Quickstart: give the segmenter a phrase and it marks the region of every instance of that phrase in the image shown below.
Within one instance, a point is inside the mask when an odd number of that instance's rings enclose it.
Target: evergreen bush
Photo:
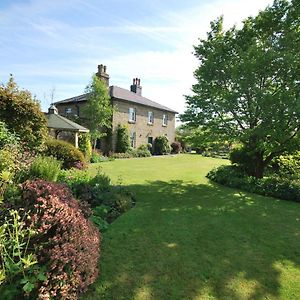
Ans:
[[[116,152],[119,153],[124,153],[128,151],[130,147],[130,141],[129,134],[127,126],[119,124],[116,130],[116,138],[117,136],[116,145]]]

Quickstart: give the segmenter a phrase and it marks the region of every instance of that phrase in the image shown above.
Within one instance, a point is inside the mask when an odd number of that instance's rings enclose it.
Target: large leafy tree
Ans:
[[[90,83],[86,88],[85,92],[88,94],[87,99],[87,103],[84,109],[85,123],[90,130],[93,143],[94,147],[96,146],[96,139],[106,136],[108,130],[112,125],[112,121],[113,109],[110,98],[108,88],[103,81],[94,75]]]
[[[29,91],[25,90],[20,90],[12,76],[11,76],[7,84],[0,85],[0,121],[5,123],[9,130],[17,134],[22,142],[30,149],[39,149],[43,143],[47,135],[47,122],[45,117],[40,108],[39,102],[33,97]]]
[[[193,94],[186,97],[187,109],[180,119],[193,127],[201,126],[230,139],[234,138],[242,143],[252,166],[252,175],[262,177],[265,168],[272,159],[285,151],[297,148],[300,126],[300,2],[296,0],[289,1],[278,0],[271,6],[262,11],[255,17],[250,17],[245,20],[241,29],[234,27],[226,31],[223,28],[223,18],[211,23],[211,29],[205,40],[200,40],[199,45],[195,47],[195,55],[201,63],[194,73],[197,83],[192,87]]]

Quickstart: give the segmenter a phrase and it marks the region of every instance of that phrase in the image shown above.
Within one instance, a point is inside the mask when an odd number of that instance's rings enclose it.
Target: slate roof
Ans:
[[[48,128],[52,128],[52,129],[68,131],[81,132],[89,132],[89,129],[86,128],[62,116],[54,113],[47,113],[46,116],[48,123]]]
[[[110,94],[111,98],[115,98],[116,99],[134,103],[147,106],[156,108],[162,110],[168,111],[176,114],[177,112],[174,110],[162,105],[147,98],[141,96],[135,93],[120,87],[116,86],[110,86]],[[77,96],[60,101],[54,103],[57,104],[64,104],[71,103],[82,102],[87,100],[87,94],[84,94]]]

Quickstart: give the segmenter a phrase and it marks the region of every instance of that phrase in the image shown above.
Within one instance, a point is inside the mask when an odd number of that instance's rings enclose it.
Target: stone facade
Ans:
[[[133,146],[137,147],[141,145],[145,145],[149,142],[153,141],[157,136],[165,135],[169,139],[170,143],[174,142],[175,138],[175,114],[167,111],[163,111],[156,108],[151,107],[137,104],[126,101],[115,99],[113,103],[116,109],[116,110],[113,116],[113,125],[112,144],[113,150],[115,150],[116,138],[116,129],[119,124],[128,126],[129,132],[131,135],[135,132],[135,140]],[[134,122],[129,121],[129,108],[134,108],[136,112],[136,121]],[[152,124],[148,124],[148,112],[153,112],[154,120]],[[163,114],[167,115],[167,125],[163,125]]]

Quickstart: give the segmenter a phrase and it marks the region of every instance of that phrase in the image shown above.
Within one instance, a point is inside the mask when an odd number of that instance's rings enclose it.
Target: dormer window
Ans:
[[[154,123],[154,115],[152,111],[148,111],[148,124],[151,125]]]
[[[68,107],[65,109],[65,113],[67,114],[71,114],[72,112],[72,108]]]
[[[136,109],[134,108],[129,108],[129,122],[131,123],[135,123],[136,121]]]
[[[162,123],[163,126],[167,126],[168,121],[168,117],[167,114],[163,114]]]

